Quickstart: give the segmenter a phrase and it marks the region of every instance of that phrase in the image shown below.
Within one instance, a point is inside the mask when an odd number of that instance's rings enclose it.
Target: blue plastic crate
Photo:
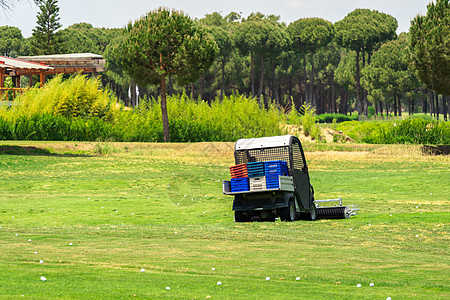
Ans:
[[[249,182],[248,178],[232,178],[231,181],[231,192],[249,191]]]
[[[280,175],[284,176],[288,175],[288,171],[287,164],[285,161],[269,161],[264,163],[265,170],[265,174],[268,176],[273,176]]]
[[[274,174],[267,175],[266,173],[266,188],[269,189],[279,188],[279,175],[272,175]]]
[[[264,162],[264,167],[266,171],[269,170],[274,170],[278,169],[283,170],[287,170],[287,163],[288,162],[279,160],[277,161],[270,161]]]
[[[254,178],[255,177],[260,177],[265,175],[264,168],[264,163],[262,162],[249,162],[251,163],[247,163],[248,177]]]

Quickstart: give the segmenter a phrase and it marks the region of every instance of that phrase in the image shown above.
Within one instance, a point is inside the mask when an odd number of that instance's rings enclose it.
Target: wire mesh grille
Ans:
[[[293,159],[294,169],[302,170],[304,166],[303,160],[303,156],[298,143],[293,143],[292,147],[293,151]]]
[[[247,150],[241,150],[235,152],[235,160],[236,164],[239,164],[253,162],[261,162],[277,160],[287,161],[288,170],[288,174],[292,176],[291,165],[288,146],[284,147],[266,148]]]

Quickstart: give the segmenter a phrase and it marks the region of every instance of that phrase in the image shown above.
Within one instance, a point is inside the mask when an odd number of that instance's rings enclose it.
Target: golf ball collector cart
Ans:
[[[290,135],[281,136],[246,139],[241,139],[236,142],[234,155],[236,165],[258,162],[283,161],[287,162],[287,172],[286,176],[279,176],[277,188],[265,187],[256,190],[240,191],[232,192],[231,181],[223,181],[223,194],[234,196],[233,207],[236,222],[243,222],[256,220],[269,221],[274,221],[278,215],[282,221],[294,221],[298,219],[304,219],[315,220],[319,217],[334,218],[347,218],[354,214],[355,209],[350,209],[346,206],[318,207],[319,202],[339,201],[342,206],[340,199],[314,201],[314,190],[311,184],[307,165],[301,143],[297,137]]]

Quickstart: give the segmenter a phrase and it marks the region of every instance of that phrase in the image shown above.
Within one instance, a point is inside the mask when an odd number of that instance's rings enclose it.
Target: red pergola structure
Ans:
[[[20,87],[20,76],[29,76],[29,88],[33,86],[32,77],[34,75],[39,75],[41,88],[45,81],[45,76],[64,73],[75,73],[79,72],[84,73],[92,73],[96,74],[100,72],[104,71],[104,67],[105,61],[101,55],[89,53],[75,53],[73,54],[59,54],[51,55],[29,56],[21,56],[17,58],[12,58],[0,56],[0,94],[6,90],[13,90],[15,96],[15,92],[25,90]],[[4,78],[9,76],[13,77],[13,88],[4,88]]]
[[[32,85],[32,75],[39,75],[40,77],[41,86],[43,85],[45,78],[45,73],[51,71],[53,68],[45,64],[31,62],[20,59],[18,59],[0,56],[0,92],[7,90],[20,90],[20,76],[29,76],[29,87],[33,86]],[[13,81],[13,88],[4,88],[4,81],[6,77],[12,77]]]

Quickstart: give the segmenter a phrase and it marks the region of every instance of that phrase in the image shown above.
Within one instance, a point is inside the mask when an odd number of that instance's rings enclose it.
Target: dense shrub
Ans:
[[[116,100],[108,91],[103,89],[98,78],[88,78],[83,75],[77,74],[64,81],[61,74],[57,76],[46,84],[43,88],[30,90],[16,98],[18,105],[14,106],[9,109],[3,109],[0,114],[13,119],[22,117],[22,116],[30,118],[35,115],[46,114],[64,116],[68,118],[81,118],[85,119],[94,118],[100,118],[104,120],[111,121],[115,112],[121,107],[117,105]]]
[[[344,122],[338,125],[336,129],[341,130],[355,140],[367,143],[380,144],[450,144],[450,123],[446,122],[429,121],[422,118],[416,118],[393,122],[373,123],[352,121],[348,122]]]
[[[272,107],[267,111],[260,108],[258,103],[255,99],[238,96],[225,97],[223,101],[215,100],[210,105],[202,101],[198,102],[183,95],[179,96],[168,97],[168,109],[171,141],[181,142],[214,141],[234,141],[240,138],[268,136],[282,134],[279,125],[281,118],[280,113]],[[160,101],[152,99],[142,104],[137,110],[121,113],[116,122],[116,126],[123,135],[123,141],[163,141]]]
[[[352,115],[350,116],[342,114],[337,114],[326,113],[318,115],[318,122],[321,123],[333,123],[333,120],[336,120],[336,123],[341,123],[347,121],[359,120],[358,119],[358,115]]]

